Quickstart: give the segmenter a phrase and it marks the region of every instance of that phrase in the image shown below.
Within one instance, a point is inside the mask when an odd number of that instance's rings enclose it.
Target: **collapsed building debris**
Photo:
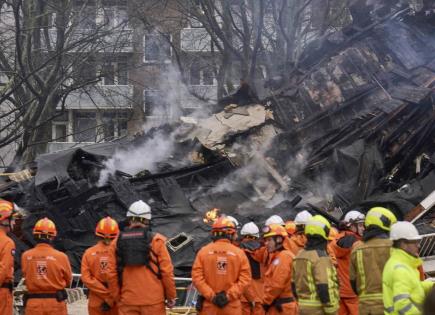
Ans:
[[[227,105],[224,110],[206,118],[182,118],[180,123],[155,128],[133,139],[95,145],[39,156],[36,176],[0,183],[0,197],[12,199],[29,213],[21,225],[22,235],[15,237],[20,251],[33,244],[31,228],[38,218],[49,215],[60,228],[56,246],[68,254],[74,270],[79,271],[82,252],[95,242],[93,231],[98,220],[108,214],[122,223],[127,207],[134,201],[143,198],[153,209],[153,228],[169,237],[168,246],[173,259],[177,276],[188,276],[196,250],[208,239],[209,228],[203,221],[204,213],[217,207],[224,213],[232,214],[242,223],[252,220],[262,223],[269,214],[279,214],[291,220],[299,209],[309,209],[337,219],[349,209],[358,208],[364,211],[376,203],[388,206],[401,218],[435,189],[435,113],[434,109],[435,67],[435,29],[433,25],[421,22],[405,9],[396,14],[387,15],[371,24],[340,35],[340,41],[323,41],[319,48],[308,52],[293,77],[260,104]],[[168,149],[151,162],[126,168],[118,161],[131,162],[128,157],[146,160],[163,138],[169,141]],[[421,232],[435,233],[434,214],[428,212],[416,222]],[[430,240],[426,256],[434,255],[434,240]]]

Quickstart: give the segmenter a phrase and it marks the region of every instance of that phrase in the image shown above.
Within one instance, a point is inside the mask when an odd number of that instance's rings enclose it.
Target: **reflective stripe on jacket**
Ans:
[[[391,240],[382,238],[374,238],[362,243],[358,244],[352,252],[351,254],[350,269],[349,275],[350,281],[356,284],[357,293],[359,297],[360,305],[364,305],[365,301],[371,302],[382,303],[382,272],[386,263],[390,256],[390,251],[392,243]]]
[[[393,315],[417,315],[421,314],[421,306],[427,294],[433,286],[432,282],[420,280],[419,266],[422,264],[422,260],[412,256],[400,249],[393,248],[390,258],[385,266],[383,274],[383,298],[385,313]]]
[[[337,275],[336,270],[329,256],[326,251],[316,250],[302,250],[295,258],[293,262],[293,287],[301,310],[311,308],[321,309],[324,314],[336,314],[339,306],[339,296]]]

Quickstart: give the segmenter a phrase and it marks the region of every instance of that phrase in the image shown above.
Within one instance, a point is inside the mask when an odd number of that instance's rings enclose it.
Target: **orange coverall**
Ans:
[[[15,245],[14,241],[8,237],[5,231],[1,229],[0,232],[0,286],[8,284],[13,282],[14,265]],[[13,314],[13,303],[12,292],[7,288],[0,288],[0,314],[11,315]]]
[[[266,270],[264,278],[264,296],[263,303],[266,304],[271,305],[275,300],[289,298],[293,299],[293,302],[282,304],[282,312],[279,312],[275,306],[271,306],[266,314],[271,315],[281,314],[282,315],[296,315],[298,311],[298,308],[291,289],[292,265],[294,256],[292,252],[288,250],[272,252],[269,263],[266,267]]]
[[[163,235],[156,233],[151,242],[151,246],[152,252],[156,254],[155,260],[159,262],[162,279],[158,279],[156,275],[145,266],[125,266],[123,270],[122,279],[122,286],[120,289],[120,297],[118,307],[118,313],[121,315],[134,315],[138,314],[143,315],[166,315],[165,303],[165,299],[170,300],[176,298],[176,290],[173,272],[173,267],[169,253],[166,247],[166,239]],[[111,257],[109,263],[109,286],[111,290],[116,289],[118,285],[118,277],[116,267],[116,239],[111,244]],[[157,273],[157,267],[151,264],[151,266]],[[111,296],[116,296],[118,292],[114,291]]]
[[[241,298],[242,306],[242,315],[264,315],[264,310],[262,306],[264,290],[263,275],[264,277],[264,264],[258,262],[260,269],[261,278],[257,279],[252,278],[251,282],[244,291]],[[249,255],[254,261],[255,252],[261,249],[261,247],[256,250],[251,250],[247,248],[241,248],[247,256],[249,262]],[[256,303],[252,306],[252,302]]]
[[[241,296],[245,289],[251,282],[251,273],[248,259],[243,251],[239,248],[235,246],[227,239],[220,239],[203,247],[198,253],[195,259],[192,269],[192,279],[193,283],[205,300],[200,314],[207,315],[227,315],[242,314]],[[212,300],[216,293],[225,291],[229,302],[225,307],[220,308],[213,304]]]
[[[30,294],[47,293],[54,293],[67,287],[71,284],[72,278],[72,273],[70,263],[68,257],[63,253],[54,249],[51,245],[43,243],[38,243],[35,248],[28,250],[23,253],[21,261],[23,277],[25,277],[25,281],[27,289]],[[25,315],[67,315],[67,307],[65,301],[58,302],[55,298],[32,298],[27,301],[25,311]]]
[[[114,297],[109,289],[107,276],[110,252],[110,245],[106,245],[100,240],[96,245],[86,250],[82,258],[81,269],[81,278],[83,282],[89,290],[88,309],[89,315],[117,315],[118,313],[117,307],[115,304],[116,295]],[[101,311],[101,306],[104,301],[113,308],[105,312]]]
[[[358,242],[357,240],[351,247],[347,248],[340,247],[337,243],[340,239],[346,236],[354,236],[358,241],[360,238],[357,234],[350,231],[345,231],[340,233],[338,237],[330,243],[330,247],[333,250],[336,257],[338,266],[337,267],[339,282],[340,286],[339,288],[340,300],[340,304],[338,314],[341,315],[358,315],[358,296],[354,292],[351,286],[349,277],[350,263],[350,259],[352,250]]]

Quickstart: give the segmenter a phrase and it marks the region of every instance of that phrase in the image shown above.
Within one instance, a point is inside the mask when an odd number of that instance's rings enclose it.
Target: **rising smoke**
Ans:
[[[207,103],[194,98],[189,92],[187,88],[182,82],[180,73],[175,67],[170,66],[167,71],[161,75],[158,81],[158,88],[162,93],[161,105],[166,107],[166,115],[162,115],[161,109],[155,109],[142,127],[143,134],[152,135],[140,145],[124,150],[117,151],[112,158],[104,162],[105,168],[101,171],[98,186],[102,186],[106,184],[110,176],[114,174],[117,170],[134,175],[144,170],[152,172],[158,171],[158,163],[167,160],[173,153],[175,149],[177,136],[182,132],[181,127],[171,131],[163,129],[158,129],[154,133],[150,133],[150,129],[172,123],[181,117],[183,107],[195,108],[196,109],[191,116],[198,117],[207,113]],[[188,107],[186,102],[189,102]]]

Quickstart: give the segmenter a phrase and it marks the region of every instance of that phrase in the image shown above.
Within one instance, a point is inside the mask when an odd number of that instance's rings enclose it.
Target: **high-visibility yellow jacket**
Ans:
[[[390,258],[386,264],[383,273],[383,298],[385,314],[392,315],[417,315],[421,314],[421,307],[427,294],[433,286],[433,282],[420,280],[420,274],[418,268],[422,263],[421,259],[410,255],[404,251],[400,249],[393,248]]]
[[[292,282],[293,292],[297,297],[301,314],[336,314],[339,306],[339,299],[338,280],[336,270],[331,259],[326,250],[307,250],[303,249],[293,260],[292,273],[293,277]]]

